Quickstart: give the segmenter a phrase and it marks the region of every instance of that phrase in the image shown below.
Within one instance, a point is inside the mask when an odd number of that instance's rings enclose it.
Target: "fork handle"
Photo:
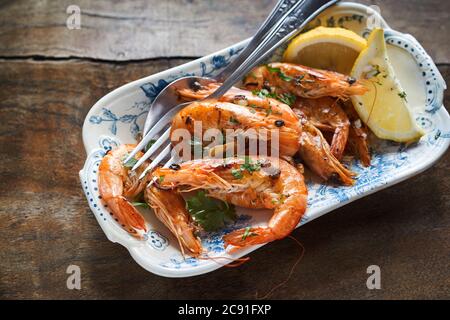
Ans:
[[[258,46],[267,34],[286,14],[290,12],[290,9],[294,7],[294,5],[298,5],[306,0],[279,0],[274,8],[245,48],[241,52],[236,59],[235,59],[218,75],[214,77],[218,82],[222,82],[226,80],[254,51]]]
[[[237,82],[255,67],[259,63],[276,49],[280,45],[300,32],[304,26],[325,9],[339,1],[340,0],[306,0],[297,2],[285,17],[271,29],[250,55],[223,83],[215,92],[207,98],[219,98],[224,94]]]

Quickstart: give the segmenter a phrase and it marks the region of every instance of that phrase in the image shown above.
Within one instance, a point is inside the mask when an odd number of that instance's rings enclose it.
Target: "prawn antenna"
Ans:
[[[299,246],[300,250],[300,254],[296,261],[291,268],[287,278],[283,281],[274,287],[262,297],[258,297],[258,291],[256,291],[255,298],[255,299],[260,300],[264,300],[268,298],[274,292],[279,288],[284,285],[289,281],[293,274],[296,267],[300,262],[304,256],[305,252],[305,248],[304,247],[294,236],[290,235],[287,237],[291,239]]]

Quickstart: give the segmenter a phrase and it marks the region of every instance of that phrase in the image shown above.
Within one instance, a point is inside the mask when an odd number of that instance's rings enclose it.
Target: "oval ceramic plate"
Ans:
[[[431,59],[417,41],[411,36],[392,30],[377,12],[365,6],[351,3],[341,3],[325,11],[309,24],[308,29],[319,25],[348,28],[367,38],[371,26],[378,24],[384,29],[390,57],[416,114],[417,120],[427,133],[418,143],[410,146],[384,141],[378,141],[372,145],[372,165],[368,168],[363,167],[357,160],[347,159],[346,164],[359,175],[354,187],[333,186],[308,180],[309,195],[307,211],[299,226],[350,202],[402,181],[427,169],[444,154],[450,144],[450,118],[442,104],[445,82]],[[136,143],[135,137],[141,130],[151,102],[161,89],[174,79],[187,75],[213,76],[226,66],[243,48],[248,40],[219,52],[172,69],[127,84],[106,95],[95,104],[86,117],[83,128],[83,141],[88,156],[80,175],[81,183],[91,209],[103,230],[110,241],[119,243],[128,249],[133,258],[148,271],[167,277],[184,277],[202,274],[220,268],[228,260],[199,260],[181,256],[176,239],[155,217],[151,211],[143,209],[142,212],[148,222],[149,230],[144,240],[135,239],[123,230],[99,198],[97,179],[98,166],[106,151],[120,143]],[[234,224],[219,232],[201,234],[202,243],[209,257],[224,257],[239,258],[258,248],[257,246],[229,254],[223,248],[222,235],[232,230],[252,225],[264,225],[270,216],[270,212],[254,214],[251,210],[238,209],[239,218]],[[281,47],[272,59],[276,60],[282,50]]]

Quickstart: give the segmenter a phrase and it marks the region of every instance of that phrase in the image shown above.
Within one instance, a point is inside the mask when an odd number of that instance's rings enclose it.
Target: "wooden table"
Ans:
[[[0,298],[70,298],[138,298],[161,299],[188,298],[254,298],[257,292],[261,295],[283,279],[299,255],[295,243],[287,239],[268,245],[250,255],[251,261],[238,268],[224,268],[209,274],[187,279],[166,279],[147,272],[133,261],[126,249],[107,240],[89,209],[79,183],[78,173],[86,157],[81,138],[81,127],[89,108],[101,97],[113,89],[128,82],[180,64],[230,45],[251,35],[267,13],[275,0],[248,0],[206,1],[196,0],[76,1],[82,11],[80,31],[66,29],[66,9],[73,1],[58,1],[3,1],[0,5],[0,183]],[[346,206],[297,230],[292,234],[306,247],[306,254],[289,282],[271,296],[277,299],[341,298],[372,299],[449,298],[450,234],[450,156],[448,152],[433,168],[410,180]],[[397,0],[369,1],[365,4],[377,4],[392,27],[415,35],[436,61],[445,79],[450,80],[450,49],[448,45],[450,4],[446,0]],[[367,266],[380,265],[382,274],[382,290],[366,289]],[[81,267],[81,290],[68,290],[66,269],[71,263]],[[446,93],[445,104],[450,106],[450,95]]]

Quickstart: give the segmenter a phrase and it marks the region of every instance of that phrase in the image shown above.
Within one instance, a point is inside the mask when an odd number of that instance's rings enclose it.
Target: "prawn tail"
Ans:
[[[349,128],[347,127],[341,127],[333,137],[333,139],[330,148],[331,146],[331,152],[335,157],[337,160],[341,160],[343,156],[347,143],[349,134]]]
[[[123,196],[113,198],[107,202],[108,205],[120,224],[131,234],[136,237],[140,238],[148,231],[146,225],[145,220],[139,211]]]
[[[235,247],[244,247],[254,245],[261,244],[273,241],[279,239],[270,227],[257,227],[253,228],[248,228],[236,230],[222,237],[225,243],[225,247],[231,245]]]
[[[180,195],[173,191],[160,190],[154,187],[151,187],[145,190],[145,197],[147,202],[153,210],[156,216],[172,233],[176,238],[183,256],[187,253],[191,256],[198,257],[202,252],[202,246],[200,240],[195,235],[195,229],[190,220],[189,215],[186,210],[184,200]]]

